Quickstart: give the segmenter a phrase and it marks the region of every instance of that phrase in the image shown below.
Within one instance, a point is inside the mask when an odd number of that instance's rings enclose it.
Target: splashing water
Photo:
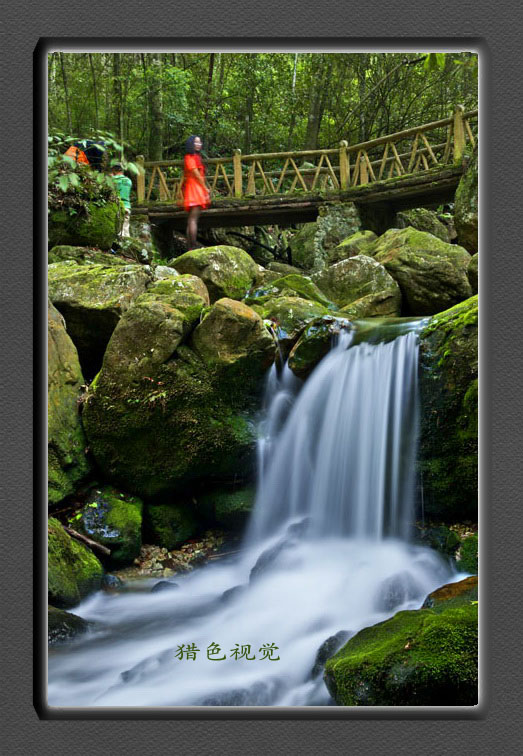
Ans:
[[[94,594],[73,611],[86,619],[99,622],[96,630],[50,652],[48,698],[50,706],[256,706],[332,705],[323,681],[321,664],[316,664],[318,652],[326,640],[333,638],[330,655],[353,634],[402,610],[418,608],[428,593],[440,585],[460,578],[436,552],[408,543],[407,534],[412,515],[417,428],[417,322],[387,327],[378,344],[356,343],[369,324],[359,324],[359,331],[340,334],[339,342],[320,363],[302,387],[286,365],[279,376],[273,367],[268,376],[265,412],[258,449],[259,476],[256,502],[240,556],[208,565],[181,578],[177,577],[178,589],[157,593]],[[178,646],[194,643],[199,650],[194,659],[176,657]],[[278,649],[264,659],[260,648],[272,643]],[[231,656],[232,649],[250,646],[244,657]],[[210,644],[217,644],[221,651],[207,655]]]

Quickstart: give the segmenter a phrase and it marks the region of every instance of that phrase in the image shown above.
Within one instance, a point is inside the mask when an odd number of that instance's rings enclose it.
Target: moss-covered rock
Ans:
[[[141,544],[142,512],[143,505],[140,499],[121,492],[110,486],[103,486],[99,488],[92,488],[87,494],[87,501],[81,512],[81,518],[76,526],[86,535],[93,540],[105,546],[111,550],[110,560],[113,566],[121,567],[131,563],[139,555]]]
[[[397,228],[402,229],[410,226],[418,230],[430,233],[448,244],[451,240],[448,226],[439,219],[437,213],[426,208],[416,208],[405,211],[398,212],[396,218],[396,224]]]
[[[239,531],[244,528],[254,505],[256,492],[254,486],[250,485],[249,486],[233,490],[223,487],[198,497],[198,506],[204,508],[219,526],[231,531]]]
[[[372,256],[372,251],[373,245],[377,238],[376,234],[369,230],[365,230],[354,233],[345,239],[333,249],[329,251],[327,261],[330,266],[343,260],[359,255],[363,255]]]
[[[365,298],[365,306],[360,308],[367,315],[371,312],[376,315],[398,315],[401,307],[401,296],[399,286],[383,266],[370,257],[363,255],[358,255],[347,259],[343,260],[313,275],[312,279],[325,294],[332,301],[342,310],[348,305]]]
[[[53,646],[70,640],[87,631],[91,623],[74,614],[55,607],[48,606],[48,645]]]
[[[83,416],[90,447],[100,468],[110,480],[137,495],[147,497],[183,488],[196,479],[223,479],[249,477],[252,473],[255,432],[252,418],[257,410],[265,372],[274,358],[276,347],[274,340],[258,315],[243,303],[224,298],[215,303],[194,332],[190,344],[180,344],[170,356],[166,347],[163,360],[148,360],[146,373],[139,376],[135,367],[146,355],[147,334],[138,342],[130,328],[121,349],[119,345],[119,332],[115,331]]]
[[[189,507],[172,503],[174,504],[160,504],[147,506],[146,525],[148,537],[153,543],[170,550],[175,548],[190,538],[196,533],[198,524],[194,513]]]
[[[122,315],[136,298],[145,291],[147,285],[151,280],[151,275],[142,265],[110,266],[99,264],[81,264],[71,261],[65,261],[50,265],[48,271],[48,282],[49,298],[65,318],[68,332],[78,350],[80,361],[84,375],[88,380],[99,370],[104,352],[110,337]]]
[[[91,592],[100,589],[103,575],[103,568],[100,562],[87,547],[71,538],[66,532],[60,522],[54,518],[49,518],[48,523],[48,591],[49,603],[60,608],[66,608],[74,606]]]
[[[163,278],[152,283],[144,294],[137,297],[133,304],[124,314],[110,338],[103,360],[104,372],[118,377],[121,383],[127,385],[131,383],[150,379],[161,365],[173,355],[176,349],[189,334],[198,321],[203,308],[209,304],[208,292],[202,280],[195,276],[183,275],[179,276]]]
[[[477,515],[477,447],[478,329],[478,298],[475,296],[434,317],[420,335],[420,379],[421,413],[420,462],[423,479],[425,516],[449,522],[457,522],[467,518],[475,522]]]
[[[460,180],[455,197],[455,213],[454,220],[459,243],[472,254],[478,253],[478,154],[477,148],[469,162],[467,170]]]
[[[272,298],[280,296],[297,296],[312,301],[318,302],[329,309],[338,309],[322,292],[312,281],[309,277],[297,274],[290,274],[283,277],[280,277],[263,286],[256,288],[250,290],[245,298],[246,304],[262,304]]]
[[[478,535],[471,535],[462,542],[457,557],[457,565],[460,570],[472,573],[477,575],[478,569]]]
[[[471,296],[472,292],[467,275],[470,256],[466,250],[457,245],[445,243],[431,234],[410,227],[400,230],[391,228],[374,243],[374,259],[384,265],[388,272],[399,283],[408,315],[431,315],[446,309]]]
[[[434,608],[439,611],[444,610],[450,607],[467,606],[473,601],[478,601],[478,578],[474,576],[460,581],[446,584],[437,589],[428,595],[423,604],[423,608]]]
[[[272,320],[274,327],[274,332],[278,340],[283,356],[287,355],[307,324],[319,317],[329,314],[329,310],[319,303],[310,301],[299,297],[280,296],[267,301],[262,305],[252,305],[255,310],[265,319]]]
[[[89,203],[87,207],[88,213],[78,212],[71,214],[66,210],[56,210],[49,215],[48,222],[48,237],[50,246],[61,245],[86,246],[98,247],[103,250],[110,249],[112,244],[116,239],[122,227],[124,215],[123,205],[119,201],[101,204]]]
[[[358,211],[354,203],[338,203],[320,206],[317,220],[313,223],[306,223],[289,242],[293,264],[304,270],[313,271],[321,270],[326,264],[329,253],[345,239],[361,229],[361,223]]]
[[[336,654],[326,662],[325,679],[328,689],[338,705],[353,706],[439,706],[476,705],[478,693],[477,645],[477,605],[469,602],[460,606],[446,605],[441,608],[399,612],[393,618],[360,631]]]
[[[265,267],[270,271],[279,273],[278,278],[288,275],[295,274],[301,275],[303,271],[295,266],[284,263],[280,261],[272,261]]]
[[[479,254],[477,253],[472,256],[472,257],[468,266],[467,271],[468,278],[472,289],[473,294],[478,294],[478,285],[479,263]]]
[[[251,288],[258,273],[258,264],[243,250],[235,247],[225,246],[218,246],[192,250],[177,258],[174,262],[174,266],[179,273],[186,273],[200,277],[206,285],[212,302],[224,297],[238,300],[244,298],[247,292]]]
[[[122,266],[127,265],[129,261],[115,254],[104,252],[99,249],[91,247],[82,247],[67,245],[58,245],[49,250],[48,255],[48,263],[51,264],[67,261],[73,261],[80,265],[94,263],[111,266]]]
[[[89,465],[84,452],[87,445],[78,410],[78,399],[84,382],[76,348],[65,330],[63,317],[48,300],[48,498],[50,503],[55,504],[74,492],[75,487],[89,471]]]
[[[307,378],[314,368],[329,351],[335,338],[343,328],[351,328],[350,321],[332,316],[324,316],[309,323],[290,352],[288,364],[293,373],[303,380]]]

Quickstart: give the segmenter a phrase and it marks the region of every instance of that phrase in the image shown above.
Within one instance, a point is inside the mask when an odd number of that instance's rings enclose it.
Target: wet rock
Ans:
[[[318,273],[313,275],[312,279],[331,301],[341,309],[363,298],[369,298],[371,302],[383,302],[387,304],[381,307],[382,311],[374,314],[389,315],[396,315],[400,314],[401,300],[400,289],[395,281],[382,265],[372,258],[364,255],[358,255],[330,266]]]
[[[52,646],[69,641],[78,636],[86,632],[93,624],[74,614],[49,605],[48,610],[48,645]]]
[[[142,514],[143,505],[140,499],[121,492],[111,486],[106,485],[99,488],[94,487],[87,492],[87,502],[81,511],[81,518],[78,523],[78,528],[91,539],[110,549],[111,553],[109,560],[112,566],[121,567],[131,563],[140,552],[141,542]]]
[[[313,679],[322,673],[326,662],[329,658],[335,654],[348,639],[352,633],[348,631],[339,631],[339,632],[325,640],[318,650],[315,661],[310,674],[310,679]]]
[[[176,583],[164,580],[155,584],[151,589],[151,593],[155,593],[169,591],[178,589],[179,585]]]
[[[308,377],[314,368],[330,350],[334,340],[341,331],[352,327],[349,320],[327,315],[312,321],[305,329],[292,349],[289,356],[288,365],[295,375],[304,380]]]
[[[419,594],[419,586],[411,575],[407,572],[403,572],[392,576],[385,581],[380,587],[376,597],[375,605],[376,611],[391,612],[396,608],[407,602],[416,599]]]
[[[436,608],[441,609],[450,606],[470,605],[471,601],[478,601],[478,578],[475,576],[456,582],[447,584],[439,588],[428,595],[423,604],[422,608],[427,608],[431,609]]]
[[[280,296],[269,300],[262,305],[252,305],[262,318],[273,321],[273,330],[278,341],[282,356],[286,357],[294,344],[307,324],[321,316],[329,314],[329,310],[321,304],[298,297]]]

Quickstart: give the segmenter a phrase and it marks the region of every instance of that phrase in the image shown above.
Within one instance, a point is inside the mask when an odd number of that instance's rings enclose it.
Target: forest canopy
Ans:
[[[88,138],[107,131],[126,146],[127,160],[141,153],[149,160],[179,158],[183,153],[183,144],[189,133],[203,136],[205,152],[212,157],[231,154],[236,147],[244,153],[310,149],[336,146],[342,137],[352,144],[449,116],[457,102],[469,109],[477,108],[477,54],[469,52],[440,54],[432,53],[214,53],[160,52],[126,53],[53,52],[48,55],[48,132]]]

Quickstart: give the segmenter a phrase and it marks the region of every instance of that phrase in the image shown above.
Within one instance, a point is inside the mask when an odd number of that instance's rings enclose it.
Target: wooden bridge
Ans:
[[[382,214],[384,225],[390,222],[390,214],[402,209],[451,201],[463,170],[463,155],[467,144],[476,145],[478,110],[465,112],[463,106],[457,105],[451,117],[422,125],[355,145],[340,140],[339,148],[243,155],[236,149],[232,157],[208,158],[208,180],[212,190],[212,206],[201,215],[199,227],[219,227],[276,223],[305,222],[316,219],[320,205],[343,201],[354,201],[364,215],[371,207],[373,216]],[[151,222],[179,230],[185,230],[187,214],[179,205],[183,172],[183,160],[146,162],[140,155],[137,159],[143,170],[137,179],[138,204],[133,209],[133,215],[147,214]]]

